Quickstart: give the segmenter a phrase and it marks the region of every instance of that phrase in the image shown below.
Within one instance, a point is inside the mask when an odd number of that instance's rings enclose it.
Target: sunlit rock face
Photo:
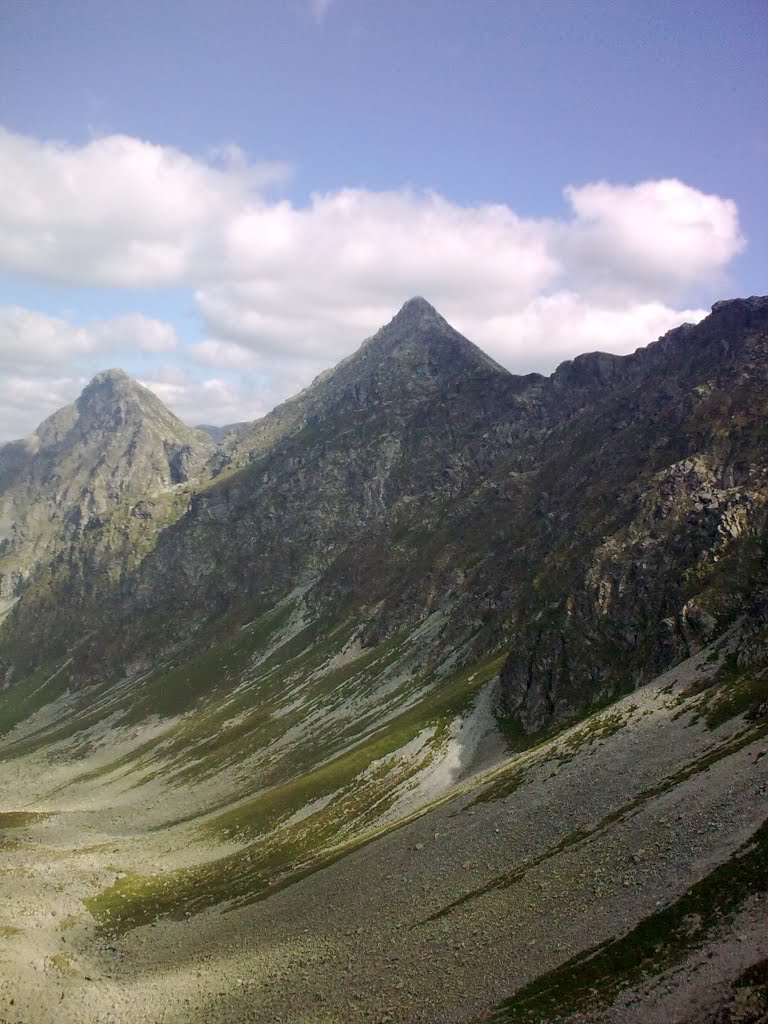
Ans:
[[[8,679],[71,647],[83,679],[96,678],[140,648],[195,641],[192,625],[215,617],[235,620],[267,609],[301,586],[314,615],[359,620],[363,645],[374,645],[439,613],[445,623],[436,647],[425,646],[425,662],[451,654],[461,664],[504,647],[511,653],[502,674],[501,707],[530,732],[626,690],[697,649],[729,624],[758,589],[764,512],[767,299],[720,302],[699,326],[684,325],[631,357],[586,354],[559,367],[551,377],[511,375],[451,327],[427,301],[416,297],[355,353],[260,421],[238,425],[218,443],[178,422],[155,397],[117,370],[97,375],[74,405],[52,416],[29,440],[4,446],[2,453],[3,594],[12,611],[5,621],[2,659]],[[166,623],[161,634],[146,625],[160,618]]]
[[[682,327],[630,357],[584,354],[546,377],[510,375],[452,329],[424,299],[415,299],[353,355],[263,419],[226,430],[218,440],[181,424],[149,393],[117,370],[98,375],[76,403],[47,420],[30,438],[0,448],[0,570],[6,595],[0,634],[0,1018],[68,1024],[155,1024],[159,1009],[183,1024],[284,1020],[445,1024],[526,1019],[665,1024],[693,1005],[711,1022],[747,1006],[762,1014],[766,929],[768,601],[766,560],[768,301],[721,302],[702,324]]]
[[[8,607],[25,591],[36,574],[44,575],[58,561],[77,560],[84,534],[101,527],[115,510],[162,493],[198,473],[211,447],[206,436],[183,425],[154,395],[123,372],[115,369],[96,374],[76,402],[50,416],[29,438],[0,447],[0,543],[3,558],[0,567],[0,596]],[[131,561],[129,552],[107,553],[109,572],[118,571],[122,560]]]

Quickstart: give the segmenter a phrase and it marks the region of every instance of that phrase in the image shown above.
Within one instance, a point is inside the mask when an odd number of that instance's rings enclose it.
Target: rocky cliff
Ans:
[[[242,1020],[436,1022],[694,1024],[763,1019],[768,890],[768,573],[766,569],[768,299],[721,302],[701,325],[681,327],[630,357],[584,354],[547,377],[510,375],[452,329],[424,300],[415,299],[350,358],[259,422],[235,426],[216,445],[180,424],[148,392],[115,371],[95,378],[79,401],[0,453],[4,580],[13,604],[0,627],[0,1018],[65,1024],[153,1024],[161,1001],[171,1019],[193,1024]]]
[[[134,515],[146,521],[139,507],[139,502],[160,503],[173,488],[199,472],[209,452],[208,438],[184,425],[151,393],[118,369],[97,374],[75,403],[53,414],[27,439],[0,446],[0,598],[4,612],[32,585],[36,576],[47,577],[53,565],[77,564],[89,533],[101,530],[116,508],[134,509]],[[137,529],[128,544],[107,544],[104,553],[104,571],[115,574],[134,562],[130,549],[133,542],[144,549],[147,539],[140,542]]]
[[[116,372],[96,377],[76,405],[53,416],[30,441],[3,448],[4,521],[21,521],[6,530],[5,591],[22,595],[3,627],[3,665],[12,678],[81,640],[75,660],[84,679],[92,679],[155,645],[187,643],[201,623],[216,621],[229,628],[269,609],[300,586],[311,613],[331,623],[354,619],[364,645],[373,646],[439,613],[445,622],[434,650],[425,645],[425,663],[468,662],[506,648],[500,707],[524,732],[536,731],[622,693],[698,649],[742,614],[762,585],[766,484],[768,298],[718,303],[698,326],[684,325],[633,356],[585,355],[562,365],[551,377],[511,375],[450,327],[424,299],[413,299],[357,352],[259,422],[233,430],[212,453],[200,436],[181,425],[149,394]]]

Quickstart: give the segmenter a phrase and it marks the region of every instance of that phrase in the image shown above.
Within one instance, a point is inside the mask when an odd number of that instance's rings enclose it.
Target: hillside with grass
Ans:
[[[336,1022],[624,1021],[747,1024],[766,1012],[768,754],[768,580],[765,557],[768,479],[768,298],[720,302],[700,325],[681,327],[631,356],[583,355],[548,377],[511,375],[459,334],[424,299],[414,299],[354,354],[267,416],[217,438],[186,427],[120,371],[98,375],[75,404],[45,422],[32,437],[0,449],[0,886],[0,1017],[16,1022]]]

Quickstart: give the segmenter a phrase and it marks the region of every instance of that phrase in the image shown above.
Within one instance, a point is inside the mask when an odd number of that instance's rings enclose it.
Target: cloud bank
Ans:
[[[0,132],[0,271],[43,283],[110,290],[132,288],[187,290],[200,335],[186,345],[174,326],[136,313],[76,326],[67,319],[13,306],[0,311],[0,358],[10,379],[34,382],[76,380],[77,359],[135,352],[161,357],[178,372],[175,382],[147,375],[151,385],[181,414],[215,422],[256,415],[350,352],[413,294],[424,294],[451,322],[511,370],[547,372],[563,359],[589,348],[628,352],[684,320],[698,320],[705,312],[689,300],[722,286],[727,265],[744,247],[735,203],[673,179],[626,184],[599,182],[564,187],[568,213],[562,218],[524,218],[504,204],[459,205],[434,192],[347,189],[311,196],[304,206],[268,195],[290,173],[286,163],[250,163],[236,146],[201,157],[126,136],[103,137],[77,147]]]

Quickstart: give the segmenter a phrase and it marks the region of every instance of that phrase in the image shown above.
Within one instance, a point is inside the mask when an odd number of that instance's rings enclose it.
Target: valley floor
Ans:
[[[381,818],[370,839],[346,848],[323,867],[246,905],[219,904],[195,914],[181,908],[139,927],[112,929],[82,904],[124,876],[161,874],[227,851],[193,843],[183,826],[165,831],[158,825],[178,817],[170,796],[150,782],[122,786],[82,774],[88,758],[75,766],[40,751],[0,763],[0,1020],[5,1024],[200,1024],[263,1022],[313,1024],[580,1021],[658,1024],[765,1020],[765,963],[768,953],[768,729],[765,718],[745,719],[732,695],[706,685],[716,669],[707,651],[614,705],[522,755],[496,754],[496,764],[464,777],[402,823]]]

